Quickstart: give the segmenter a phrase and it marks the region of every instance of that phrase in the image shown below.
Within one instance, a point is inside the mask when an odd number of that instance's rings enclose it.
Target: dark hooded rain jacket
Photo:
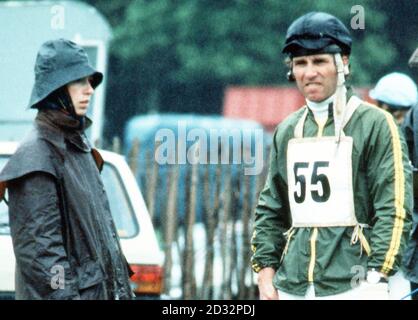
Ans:
[[[9,190],[9,205],[10,225],[16,259],[16,299],[130,299],[132,295],[129,283],[129,269],[121,249],[104,188],[96,161],[101,167],[102,161],[96,150],[91,149],[83,134],[73,128],[78,125],[76,121],[62,112],[53,110],[45,110],[38,113],[34,130],[13,155],[0,175],[0,181],[6,182]]]

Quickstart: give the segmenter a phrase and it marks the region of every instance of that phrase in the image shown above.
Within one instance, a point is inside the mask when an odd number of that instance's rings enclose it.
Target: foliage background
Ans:
[[[109,20],[114,33],[107,77],[106,118],[110,120],[105,125],[105,134],[108,139],[116,135],[122,137],[124,124],[131,116],[152,112],[193,112],[203,114],[221,112],[224,89],[229,85],[267,86],[288,85],[285,77],[286,71],[281,50],[287,28],[294,19],[312,10],[329,12],[337,16],[349,27],[355,12],[351,12],[352,6],[361,5],[365,10],[365,29],[351,30],[354,42],[351,58],[352,83],[357,86],[371,86],[383,75],[389,72],[400,71],[416,77],[407,65],[409,57],[418,44],[418,0],[314,0],[115,0],[84,0],[95,7]]]

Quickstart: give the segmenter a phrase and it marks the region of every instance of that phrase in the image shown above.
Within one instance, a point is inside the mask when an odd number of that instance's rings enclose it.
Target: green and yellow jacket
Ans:
[[[289,208],[287,177],[287,151],[288,141],[294,137],[294,129],[307,107],[304,107],[292,114],[277,127],[274,134],[271,152],[269,173],[255,212],[255,225],[252,240],[252,266],[255,273],[265,267],[272,267],[277,271],[273,283],[276,288],[294,295],[304,295],[310,283],[314,284],[316,296],[327,296],[350,290],[355,282],[366,275],[367,269],[374,268],[386,274],[391,275],[398,270],[411,225],[411,215],[413,204],[411,167],[408,160],[407,148],[403,137],[390,114],[370,104],[363,102],[354,113],[344,129],[345,135],[353,138],[352,164],[354,204],[357,221],[370,227],[312,227],[292,228],[292,220]],[[313,113],[309,110],[304,126],[304,137],[327,136],[335,136],[332,108],[330,108],[328,119],[323,127],[319,127],[315,120]]]

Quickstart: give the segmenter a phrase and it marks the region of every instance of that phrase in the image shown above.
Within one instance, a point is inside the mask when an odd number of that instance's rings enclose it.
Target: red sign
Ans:
[[[260,123],[269,131],[273,131],[278,124],[290,114],[305,105],[305,100],[302,94],[294,87],[230,87],[226,89],[224,98],[223,115],[227,117],[253,120]],[[369,101],[371,100],[368,96],[368,89],[364,88],[359,88],[354,91],[362,98]]]

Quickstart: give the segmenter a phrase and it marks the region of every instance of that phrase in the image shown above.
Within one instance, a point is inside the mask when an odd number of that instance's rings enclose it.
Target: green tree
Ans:
[[[116,77],[111,83],[117,87],[112,92],[114,105],[123,104],[123,108],[129,108],[125,114],[159,111],[192,111],[201,113],[220,112],[224,87],[228,85],[286,85],[286,69],[281,51],[287,28],[292,21],[301,15],[311,10],[324,11],[337,15],[348,27],[356,13],[351,11],[352,7],[360,2],[365,14],[365,29],[350,30],[354,38],[352,57],[352,82],[356,85],[368,85],[373,83],[381,71],[400,59],[402,52],[399,48],[404,41],[392,42],[386,33],[390,10],[377,0],[360,1],[299,0],[295,1],[261,0],[257,1],[235,0],[226,1],[204,0],[170,0],[90,1],[94,5],[108,17],[114,29],[114,39],[112,47],[112,64],[110,77]]]
[[[276,0],[113,0],[84,0],[100,10],[109,21],[114,31],[108,75],[107,114],[114,124],[108,133],[122,135],[122,129],[127,119],[135,114],[156,111],[217,113],[221,111],[224,88],[228,85],[287,85],[286,70],[281,52],[287,27],[296,18],[310,10],[326,11],[336,15],[349,27],[356,13],[350,10],[356,5],[361,5],[365,15],[365,29],[350,30],[354,39],[351,59],[352,69],[352,84],[359,86],[373,85],[382,74],[396,70],[411,73],[407,65],[408,58],[418,44],[416,33],[418,26],[418,7],[415,0],[394,1],[390,0],[298,0],[292,1]]]
[[[396,71],[404,72],[414,76],[418,80],[414,71],[410,69],[407,63],[411,55],[418,46],[418,1],[416,0],[393,1],[389,0],[382,0],[377,3],[378,10],[386,13],[386,23],[382,26],[381,30],[386,36],[391,44],[396,48],[397,54],[397,59],[390,60],[386,65],[382,65],[377,72],[373,80],[376,81],[378,76],[380,77],[389,72]],[[378,48],[384,51],[385,46]]]

